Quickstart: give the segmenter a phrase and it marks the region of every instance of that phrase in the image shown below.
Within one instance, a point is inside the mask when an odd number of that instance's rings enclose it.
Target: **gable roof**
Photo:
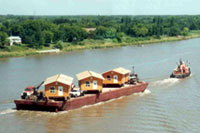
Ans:
[[[79,80],[80,80],[90,77],[95,77],[103,80],[104,79],[102,75],[92,71],[86,71],[82,72],[76,75],[78,79]]]
[[[55,82],[59,82],[70,86],[72,84],[73,80],[73,78],[65,75],[63,74],[59,74],[52,76],[48,78],[44,81],[44,85],[45,85]]]
[[[121,67],[117,67],[119,68],[116,68],[112,70],[105,72],[103,74],[108,72],[113,71],[123,75],[130,73],[131,71],[127,69]]]
[[[121,74],[127,74],[131,72],[130,70],[120,67],[112,70]]]
[[[95,31],[97,29],[95,28],[83,28],[86,32]]]
[[[18,36],[11,36],[7,38],[10,39],[20,39],[20,40],[22,39]]]

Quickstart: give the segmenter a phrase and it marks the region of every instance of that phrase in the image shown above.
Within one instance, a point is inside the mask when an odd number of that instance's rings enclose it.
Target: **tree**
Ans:
[[[8,37],[7,33],[3,32],[0,32],[0,47],[3,47],[1,48],[6,47],[4,46],[8,44]]]
[[[104,38],[111,38],[111,39],[116,37],[116,33],[117,33],[115,28],[107,28],[103,26],[99,26],[96,30],[96,37],[99,38],[97,37]]]
[[[44,37],[45,43],[48,44],[52,42],[54,34],[50,31],[43,31],[42,33]]]
[[[59,33],[61,36],[62,41],[65,42],[74,42],[81,41],[86,38],[87,38],[87,34],[86,31],[81,28],[82,27],[76,26],[71,26],[67,24],[62,24],[61,26],[60,24],[59,30],[60,28],[60,33]]]
[[[54,47],[59,49],[62,50],[64,46],[62,45],[64,45],[62,41],[58,41],[54,46]]]
[[[96,33],[97,38],[98,36],[101,37],[105,38],[106,34],[107,28],[103,26],[99,26],[98,28],[97,26]]]
[[[45,43],[44,35],[43,35],[41,31],[37,31],[39,32],[35,33],[34,37],[35,36],[34,40],[35,38],[35,48],[37,49],[42,47]]]
[[[152,35],[156,35],[157,38],[160,38],[161,34],[162,36],[164,31],[163,28],[163,19],[160,17],[156,17],[153,19],[153,23],[154,23],[152,27]]]
[[[114,28],[108,28],[105,34],[105,38],[111,38],[112,39],[116,37],[116,29]]]
[[[148,31],[148,30],[144,25],[140,24],[139,25],[135,25],[132,29],[133,35],[137,36],[138,37],[145,37],[147,35]]]
[[[191,30],[197,30],[198,28],[198,27],[195,21],[194,20],[191,22],[190,29]]]
[[[21,25],[19,24],[14,24],[16,25],[12,25],[10,29],[10,31],[11,35],[15,36],[19,36],[20,35],[20,31],[21,33],[23,29]]]
[[[171,36],[175,36],[180,35],[180,31],[178,27],[178,26],[175,25],[173,26],[169,29],[169,31],[168,35]]]
[[[122,32],[120,32],[116,34],[116,38],[118,42],[122,42],[123,35],[124,36],[126,35]]]
[[[33,40],[35,40],[33,35],[31,36],[25,36],[23,40],[23,43],[27,44],[28,47],[34,48],[35,41]]]
[[[8,30],[11,25],[10,21],[7,21],[3,22],[3,24]]]
[[[121,23],[124,23],[126,25],[131,23],[131,18],[127,16],[126,17],[122,17],[121,19]]]
[[[0,31],[3,32],[7,32],[7,30],[5,26],[1,24],[0,25]]]
[[[184,29],[182,33],[183,36],[187,36],[189,32],[189,28],[188,27],[184,27]]]
[[[10,15],[6,16],[0,16],[0,32],[4,32],[8,35],[20,36],[22,38],[22,42],[33,48],[39,48],[44,45],[47,45],[52,42],[57,42],[60,40],[64,42],[71,42],[74,44],[87,38],[100,39],[105,39],[110,38],[118,42],[122,41],[122,36],[120,36],[121,33],[128,36],[137,37],[155,36],[159,38],[163,35],[173,36],[182,35],[186,36],[190,30],[200,30],[200,16],[138,16],[78,16],[70,16],[54,17],[38,16],[34,17],[24,16],[17,16]],[[83,29],[87,27],[89,28],[92,27],[97,29],[89,33],[88,33]],[[6,44],[5,41],[1,41],[1,46]],[[1,33],[1,37],[6,35],[4,34]]]

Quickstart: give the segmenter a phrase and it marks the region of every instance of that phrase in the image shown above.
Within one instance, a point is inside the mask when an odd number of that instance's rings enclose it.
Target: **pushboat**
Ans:
[[[191,71],[190,68],[188,73],[183,73],[175,71],[174,70],[170,76],[170,78],[185,78],[190,76],[191,75]]]
[[[180,60],[180,64],[178,66],[172,73],[170,76],[170,78],[181,78],[179,79],[189,77],[191,74],[191,70],[187,64],[186,66],[182,60]]]

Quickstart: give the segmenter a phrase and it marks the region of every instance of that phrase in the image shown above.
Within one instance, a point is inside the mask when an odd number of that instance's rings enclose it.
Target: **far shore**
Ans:
[[[95,43],[90,42],[83,45],[82,44],[70,45],[65,46],[63,49],[58,52],[53,52],[56,51],[50,48],[35,50],[37,49],[28,49],[20,51],[10,51],[12,52],[4,51],[0,51],[0,58],[18,57],[28,56],[35,55],[47,54],[51,54],[51,52],[39,52],[37,51],[50,50],[50,51],[52,50],[52,53],[60,54],[61,53],[65,53],[71,51],[75,51],[89,49],[94,49],[107,48],[111,48],[125,46],[129,46],[133,45],[136,46],[140,46],[155,43],[167,42],[185,40],[195,38],[199,38],[200,36],[200,32],[194,32],[196,33],[191,33],[187,36],[178,36],[174,37],[164,36],[160,37],[160,39],[156,39],[152,37],[150,39],[146,40],[129,42],[115,43],[115,42]]]

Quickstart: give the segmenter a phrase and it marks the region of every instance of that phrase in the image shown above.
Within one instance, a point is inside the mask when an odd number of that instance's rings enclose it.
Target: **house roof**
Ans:
[[[45,85],[55,82],[59,82],[67,85],[71,85],[73,81],[73,78],[65,75],[63,74],[59,74],[52,76],[48,78],[44,81],[44,85]]]
[[[131,71],[127,69],[121,67],[117,67],[119,68],[116,68],[112,70],[105,72],[103,74],[108,72],[113,71],[123,75],[130,73]]]
[[[104,79],[102,75],[92,71],[86,71],[82,72],[76,75],[78,79],[79,80],[80,80],[90,77],[95,77],[103,80]]]
[[[86,32],[95,31],[97,29],[95,28],[84,28],[84,29]]]
[[[11,37],[7,37],[10,39],[22,39],[18,36],[9,36]]]

